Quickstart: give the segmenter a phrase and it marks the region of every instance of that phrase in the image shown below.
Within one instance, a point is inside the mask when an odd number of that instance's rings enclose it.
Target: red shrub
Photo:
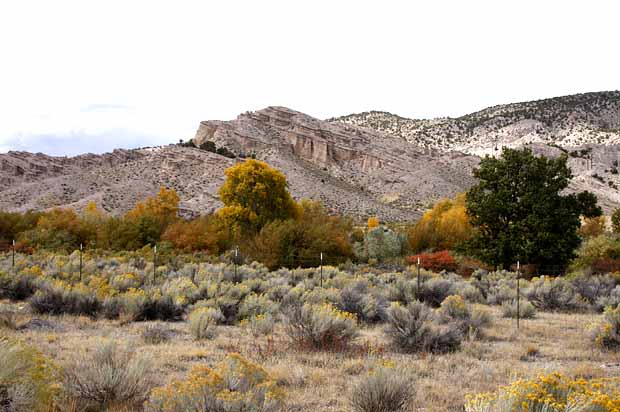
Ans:
[[[423,253],[411,256],[407,258],[408,262],[413,265],[417,264],[418,256],[420,259],[420,266],[425,269],[435,272],[439,272],[443,270],[454,272],[456,272],[458,268],[457,262],[448,250],[444,250],[432,253]]]
[[[594,261],[591,266],[593,273],[598,274],[604,274],[611,273],[620,272],[620,259],[604,258],[599,258]]]

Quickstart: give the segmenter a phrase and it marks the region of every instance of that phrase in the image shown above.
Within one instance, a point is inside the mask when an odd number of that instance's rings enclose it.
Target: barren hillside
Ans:
[[[366,127],[402,138],[414,144],[443,151],[455,150],[476,155],[495,154],[502,146],[517,147],[532,143],[552,143],[564,147],[572,147],[590,144],[611,145],[620,143],[620,91],[588,93],[527,102],[495,106],[457,118],[443,118],[424,120],[410,119],[389,113],[377,111],[367,112],[330,119],[331,121]]]
[[[285,172],[293,197],[321,200],[331,211],[363,218],[376,215],[387,221],[405,221],[414,219],[435,200],[466,190],[475,182],[470,172],[478,163],[480,154],[499,154],[503,146],[517,147],[528,146],[538,153],[554,157],[566,152],[575,177],[570,190],[591,190],[599,196],[599,200],[607,213],[620,204],[620,176],[618,169],[620,158],[620,92],[606,92],[579,95],[494,107],[456,119],[412,120],[381,112],[364,113],[325,121],[282,107],[272,107],[239,115],[234,121],[201,121],[193,141],[195,148],[176,145],[130,150],[118,150],[102,155],[83,155],[71,158],[21,152],[0,153],[0,209],[21,211],[66,206],[82,209],[90,199],[112,213],[120,213],[132,208],[136,201],[155,193],[162,186],[175,188],[180,194],[183,213],[187,215],[210,212],[221,206],[216,192],[223,182],[225,168],[247,157],[256,157]]]

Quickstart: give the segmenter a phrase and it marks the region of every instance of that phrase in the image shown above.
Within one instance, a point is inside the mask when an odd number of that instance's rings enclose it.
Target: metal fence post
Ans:
[[[16,244],[14,239],[12,242],[12,270],[15,275],[15,254]]]
[[[417,291],[418,297],[420,294],[420,258],[418,255],[417,262]]]
[[[82,275],[83,259],[82,255],[83,251],[83,246],[81,242],[80,244],[80,259],[79,268],[80,282],[82,282],[83,277]]]
[[[157,250],[157,246],[155,243],[153,251],[153,284],[155,284],[156,280],[156,264]]]
[[[520,263],[518,260],[517,263],[517,312],[516,316],[517,324],[517,329],[519,329],[520,324]]]
[[[323,267],[322,269],[323,263],[323,254],[321,251],[320,256],[320,286],[322,289],[323,285]]]

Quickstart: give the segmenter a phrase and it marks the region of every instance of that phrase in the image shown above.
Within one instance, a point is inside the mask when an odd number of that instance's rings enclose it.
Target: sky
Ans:
[[[171,143],[192,138],[201,120],[232,120],[240,113],[279,104],[322,119],[369,110],[382,110],[413,118],[460,116],[492,105],[586,92],[620,89],[620,56],[618,52],[620,3],[616,1],[477,1],[374,1],[318,0],[182,1],[7,0],[0,3],[0,153],[17,149],[63,156]]]

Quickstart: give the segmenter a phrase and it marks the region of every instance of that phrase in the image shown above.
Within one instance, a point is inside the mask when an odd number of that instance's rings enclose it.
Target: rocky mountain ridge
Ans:
[[[418,119],[411,119],[385,112],[375,111],[355,114],[329,119],[331,121],[365,127],[405,139],[412,144],[441,151],[457,151],[480,156],[488,154],[495,155],[502,146],[519,147],[534,143],[553,144],[563,147],[577,147],[589,144],[611,145],[620,144],[620,91],[579,94],[527,102],[493,106],[480,111],[456,118]]]
[[[573,96],[490,108],[458,119],[415,121],[380,112],[374,112],[324,121],[287,108],[275,106],[253,112],[247,112],[230,121],[201,121],[192,143],[128,150],[118,150],[102,155],[88,154],[69,158],[22,152],[0,153],[0,210],[20,211],[67,207],[81,209],[91,200],[112,213],[122,213],[132,208],[137,201],[156,193],[160,186],[172,187],[180,194],[182,211],[185,216],[212,212],[221,206],[217,193],[224,179],[225,169],[249,156],[263,160],[285,173],[293,197],[320,200],[333,212],[360,218],[376,215],[386,221],[412,221],[436,200],[468,189],[474,182],[471,172],[484,153],[499,154],[503,146],[519,147],[527,146],[539,154],[557,156],[566,153],[575,176],[570,190],[593,190],[607,213],[620,204],[620,175],[618,171],[620,156],[618,108],[620,92]],[[451,132],[452,140],[442,138]]]

